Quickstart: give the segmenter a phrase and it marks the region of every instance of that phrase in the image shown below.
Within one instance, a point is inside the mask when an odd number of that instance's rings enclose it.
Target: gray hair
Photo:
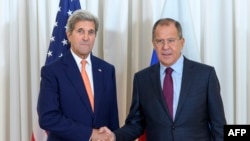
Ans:
[[[155,36],[155,31],[157,26],[160,25],[167,25],[174,24],[177,29],[179,38],[182,39],[183,37],[181,24],[177,21],[173,19],[169,18],[162,18],[164,19],[160,19],[154,24],[152,32],[152,40],[154,40]]]
[[[72,32],[74,29],[76,23],[80,21],[89,21],[94,22],[95,26],[95,33],[97,33],[99,25],[98,19],[92,14],[89,12],[85,10],[79,9],[73,12],[73,13],[68,19],[66,26],[67,28],[66,27],[66,32],[68,32],[72,33]]]

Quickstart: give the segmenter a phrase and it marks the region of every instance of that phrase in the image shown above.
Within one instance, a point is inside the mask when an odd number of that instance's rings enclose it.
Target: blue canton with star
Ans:
[[[70,47],[66,34],[66,25],[68,17],[76,10],[81,8],[79,0],[60,0],[59,7],[57,14],[56,19],[51,37],[50,38],[50,43],[49,48],[48,50],[45,64],[48,64],[54,61],[58,58],[62,56]]]

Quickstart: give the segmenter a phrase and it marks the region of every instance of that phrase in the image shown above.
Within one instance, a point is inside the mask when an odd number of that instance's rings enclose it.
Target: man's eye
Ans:
[[[171,43],[175,42],[175,39],[168,39],[168,42]]]
[[[84,30],[80,29],[76,32],[81,33],[83,33],[83,31]]]
[[[92,30],[90,31],[89,32],[90,35],[92,35],[96,33]]]
[[[162,39],[158,39],[157,38],[156,43],[163,43],[163,40]]]

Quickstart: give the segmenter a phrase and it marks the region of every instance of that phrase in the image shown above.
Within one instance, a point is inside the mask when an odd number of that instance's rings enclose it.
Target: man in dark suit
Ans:
[[[223,127],[226,123],[224,112],[223,104],[220,93],[220,85],[214,68],[207,65],[192,61],[183,56],[181,52],[184,46],[185,41],[182,35],[182,31],[180,23],[172,19],[167,18],[158,20],[155,24],[152,33],[152,42],[158,57],[159,63],[137,72],[134,76],[132,102],[129,113],[124,126],[113,133],[109,131],[106,127],[101,128],[100,132],[107,134],[109,134],[109,140],[126,141],[132,141],[139,137],[145,129],[147,141],[223,141]],[[169,76],[170,76],[169,82],[165,82],[165,70],[170,67],[172,71]],[[171,87],[164,88],[165,83],[169,85],[171,81]],[[165,92],[165,89],[168,90],[174,89],[172,92]]]
[[[38,110],[39,120],[40,127],[47,131],[48,135],[48,141],[82,141],[95,140],[98,136],[98,127],[106,126],[112,130],[118,129],[119,128],[117,103],[115,70],[114,66],[92,55],[91,51],[92,51],[98,28],[98,22],[97,18],[87,11],[77,10],[69,18],[67,24],[67,35],[68,39],[71,44],[71,48],[69,50],[64,56],[52,63],[42,67],[41,72],[41,79],[37,110]],[[90,99],[87,93],[87,87],[84,80],[82,78],[81,73],[85,68],[86,70],[90,85],[90,90],[93,100]],[[87,63],[84,69],[81,63],[84,59]]]

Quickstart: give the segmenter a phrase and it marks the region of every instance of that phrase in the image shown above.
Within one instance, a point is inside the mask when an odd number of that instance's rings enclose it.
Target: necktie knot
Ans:
[[[83,59],[81,62],[82,66],[82,68],[86,68],[85,67],[87,63],[87,61]]]
[[[173,71],[173,69],[169,67],[170,68],[166,68],[165,73],[166,71],[166,75],[171,75],[171,74]]]

